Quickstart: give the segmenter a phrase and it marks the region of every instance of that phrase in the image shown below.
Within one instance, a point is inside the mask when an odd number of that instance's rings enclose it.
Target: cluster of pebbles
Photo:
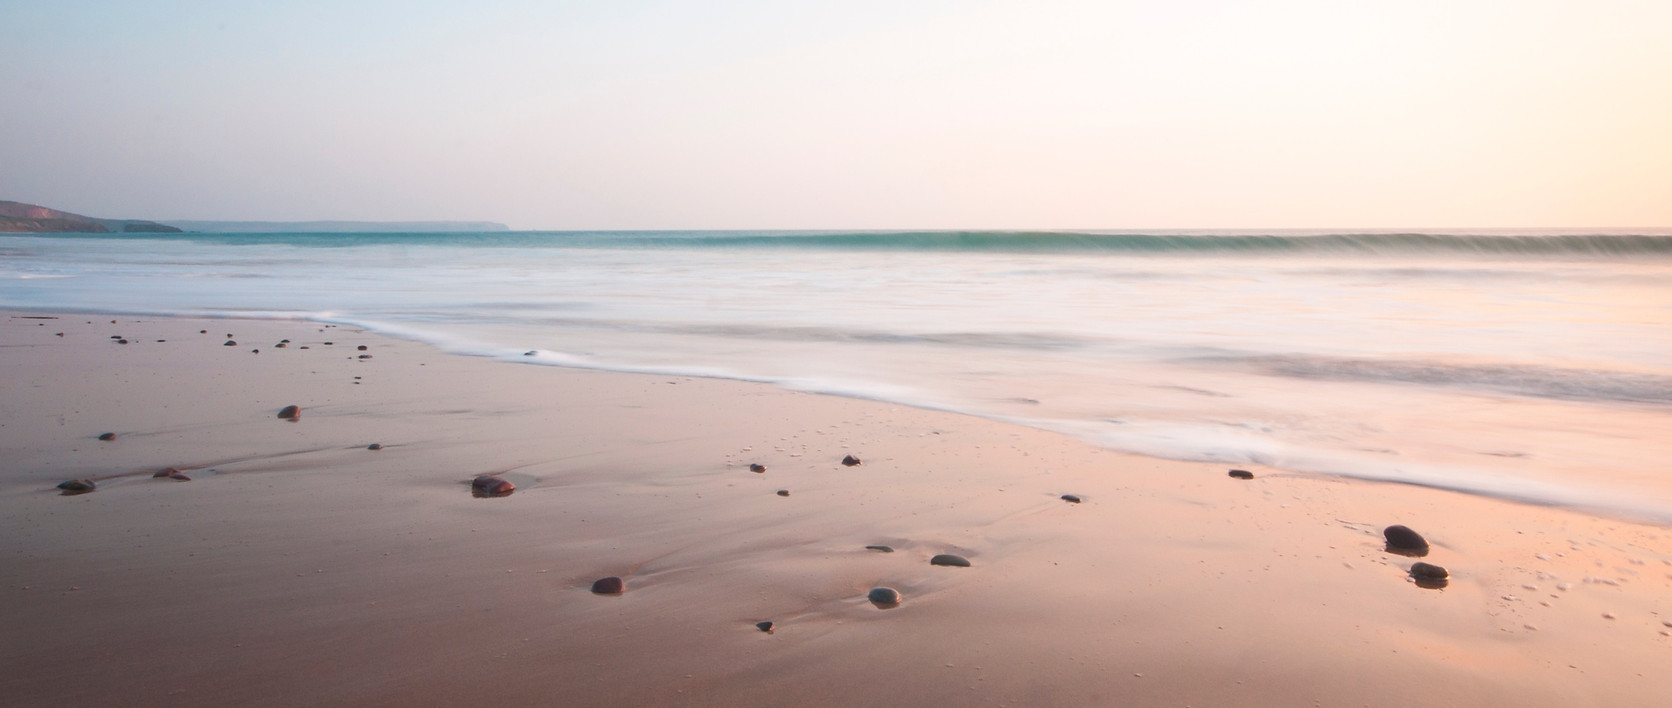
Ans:
[[[1390,553],[1417,558],[1426,557],[1430,549],[1428,542],[1417,532],[1403,525],[1393,525],[1384,529],[1385,550]],[[516,490],[515,484],[497,474],[481,474],[470,481],[473,496],[488,498],[507,497]],[[1409,576],[1420,587],[1436,589],[1447,587],[1450,573],[1443,567],[1425,562],[1416,562],[1409,569]],[[896,588],[878,585],[868,592],[865,599],[881,610],[900,607],[904,597]],[[623,595],[627,588],[626,581],[616,575],[597,579],[591,586],[591,592],[600,595]],[[57,487],[66,495],[90,493],[98,487],[94,479],[75,479],[60,483]],[[972,564],[966,557],[942,552],[929,560],[931,566],[969,568]],[[153,478],[191,481],[190,477],[173,466],[154,472]],[[296,405],[287,405],[278,412],[277,417],[292,422],[300,420],[302,408]],[[1229,477],[1251,481],[1255,476],[1247,470],[1230,469]],[[847,454],[839,461],[844,467],[862,466],[862,459]],[[777,626],[771,621],[761,621],[754,625],[759,631],[771,634]],[[895,549],[886,545],[867,545],[864,549],[882,553],[893,553]],[[1059,499],[1078,505],[1084,499],[1078,494],[1064,494]],[[751,463],[747,468],[754,473],[765,473],[768,469],[760,463]],[[108,432],[97,436],[102,442],[116,439],[116,434]],[[285,339],[276,344],[274,348],[286,348],[291,340]],[[382,450],[382,443],[371,443],[367,450]],[[791,495],[788,489],[779,489],[776,494],[783,497]],[[237,346],[229,332],[225,346]],[[358,345],[357,351],[367,352],[368,346]],[[360,354],[359,359],[371,358],[370,354]]]

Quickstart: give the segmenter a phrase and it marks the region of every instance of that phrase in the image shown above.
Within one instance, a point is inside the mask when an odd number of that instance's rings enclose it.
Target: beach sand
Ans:
[[[729,381],[564,369],[448,355],[421,344],[308,322],[4,313],[0,327],[0,701],[10,706],[117,705],[1008,706],[1660,706],[1672,690],[1672,535],[1663,527],[1410,486],[1371,483],[1252,467],[1254,480],[1231,479],[1224,465],[1164,461],[1100,450],[1060,435],[952,414]],[[1451,570],[1446,589],[1422,589],[1406,576],[1413,559],[1385,552],[1381,530],[1395,523],[1415,528],[1434,546],[1425,560]],[[472,496],[471,479],[501,473],[517,490],[498,499]],[[877,585],[898,589],[904,602],[881,610],[865,598]],[[622,595],[592,594],[593,581],[611,575],[626,581]],[[63,496],[57,483],[92,477],[96,492]],[[971,567],[931,566],[939,553],[963,555]],[[301,406],[297,421],[277,417],[285,405]],[[191,481],[152,477],[173,466]]]

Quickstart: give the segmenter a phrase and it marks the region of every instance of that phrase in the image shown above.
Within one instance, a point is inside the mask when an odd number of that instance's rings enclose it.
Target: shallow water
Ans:
[[[307,318],[359,326],[437,344],[451,351],[533,363],[732,377],[971,413],[1069,433],[1107,447],[1162,456],[1403,481],[1672,522],[1672,476],[1663,471],[1672,427],[1672,231],[1631,235],[1570,233],[1400,234],[841,233],[184,235],[168,237],[0,236],[0,307],[104,312]]]

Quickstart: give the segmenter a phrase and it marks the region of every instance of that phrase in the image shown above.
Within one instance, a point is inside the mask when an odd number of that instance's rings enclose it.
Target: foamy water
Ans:
[[[0,236],[0,307],[142,314],[296,317],[359,325],[467,354],[498,356],[515,362],[732,377],[965,412],[1069,433],[1106,447],[1180,459],[1263,464],[1290,470],[1395,480],[1672,522],[1672,361],[1672,231],[1635,233],[1343,234],[1060,233],[296,234],[72,237]]]

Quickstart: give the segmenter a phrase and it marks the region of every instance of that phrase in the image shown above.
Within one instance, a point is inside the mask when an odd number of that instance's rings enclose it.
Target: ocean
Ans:
[[[355,326],[513,363],[732,378],[959,412],[1065,433],[1101,447],[1169,458],[1408,483],[1666,523],[1672,516],[1672,229],[1442,232],[576,232],[301,234],[0,235],[0,308],[127,315],[293,318]]]

